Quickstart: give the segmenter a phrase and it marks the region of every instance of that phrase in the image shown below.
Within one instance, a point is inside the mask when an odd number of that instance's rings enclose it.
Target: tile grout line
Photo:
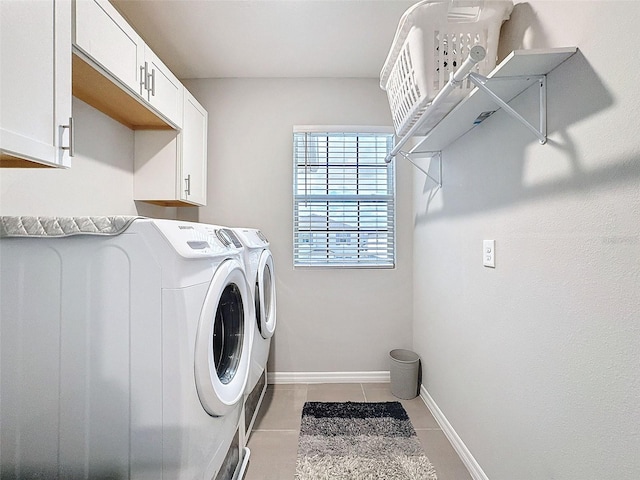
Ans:
[[[297,432],[301,429],[266,429],[258,428],[260,429],[255,429],[251,431],[253,432]]]

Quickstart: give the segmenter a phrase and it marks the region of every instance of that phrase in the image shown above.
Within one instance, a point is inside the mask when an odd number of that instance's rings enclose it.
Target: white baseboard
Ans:
[[[433,415],[435,419],[468,470],[473,480],[489,480],[489,479],[464,443],[437,405],[424,386],[425,385],[421,385],[420,392],[420,396]]]
[[[369,371],[367,372],[268,372],[267,381],[269,384],[324,383],[390,383],[390,371]]]

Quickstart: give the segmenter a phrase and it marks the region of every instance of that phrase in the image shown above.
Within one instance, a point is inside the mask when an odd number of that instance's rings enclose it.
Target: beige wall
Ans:
[[[495,480],[609,478],[640,479],[640,407],[640,159],[640,100],[638,59],[640,2],[602,1],[533,1],[517,5],[503,32],[502,49],[578,46],[581,51],[548,76],[548,144],[542,147],[526,129],[499,112],[443,152],[443,188],[437,192],[421,174],[414,175],[414,346],[424,361],[424,385],[489,478]],[[537,95],[532,90],[514,103],[529,119],[537,119]],[[496,240],[496,269],[482,267],[482,239]]]
[[[412,289],[411,284],[411,169],[404,163],[398,170],[398,226],[397,230],[398,266],[395,270],[319,269],[293,268],[292,251],[292,174],[292,125],[390,125],[390,115],[385,95],[375,79],[360,80],[352,79],[226,79],[186,81],[186,85],[209,112],[209,204],[200,210],[200,221],[235,226],[259,227],[270,240],[276,266],[278,322],[269,368],[274,372],[355,372],[388,370],[388,350],[398,347],[409,347],[411,340]]]

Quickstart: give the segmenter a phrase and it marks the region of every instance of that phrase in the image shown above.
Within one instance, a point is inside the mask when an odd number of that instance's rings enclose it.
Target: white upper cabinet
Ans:
[[[2,76],[0,87],[0,167],[31,167],[44,166],[69,167],[73,134],[71,84],[71,0],[12,1],[0,0],[0,69]]]
[[[75,0],[75,25],[73,71],[73,95],[135,130],[134,199],[164,206],[197,206],[206,204],[207,176],[207,113],[176,77],[138,35],[111,3],[105,0]]]
[[[144,78],[141,74],[141,68],[144,64],[144,55],[145,45],[143,41],[128,23],[121,16],[108,1],[77,0],[75,15],[75,46],[83,52],[115,78],[132,90],[142,95],[141,82]]]
[[[181,159],[183,179],[186,187],[184,194],[184,200],[193,204],[206,205],[207,181],[207,145],[208,115],[206,111],[185,88],[184,95],[184,109],[182,137],[182,154]]]
[[[207,128],[208,116],[206,111],[185,88],[184,92],[183,127],[181,132],[153,130],[135,130],[135,138],[134,199],[163,206],[199,206],[206,205],[207,180]]]
[[[74,95],[122,123],[133,128],[181,128],[183,87],[179,81],[160,60],[110,2],[104,0],[75,0],[75,25],[74,50],[81,60],[74,59]],[[89,69],[87,65],[100,70],[111,82],[122,86],[125,90],[119,92]],[[156,120],[140,110],[140,105],[167,122]]]
[[[145,47],[145,55],[144,70],[146,74],[146,91],[142,92],[142,96],[157,110],[160,112],[178,127],[182,127],[183,92],[184,88],[181,83],[155,54],[149,47]]]

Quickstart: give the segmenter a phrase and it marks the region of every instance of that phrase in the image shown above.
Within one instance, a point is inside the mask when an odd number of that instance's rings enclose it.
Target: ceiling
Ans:
[[[397,0],[111,0],[146,42],[178,78],[267,77],[337,77],[378,78],[393,39],[400,17],[415,1]]]

